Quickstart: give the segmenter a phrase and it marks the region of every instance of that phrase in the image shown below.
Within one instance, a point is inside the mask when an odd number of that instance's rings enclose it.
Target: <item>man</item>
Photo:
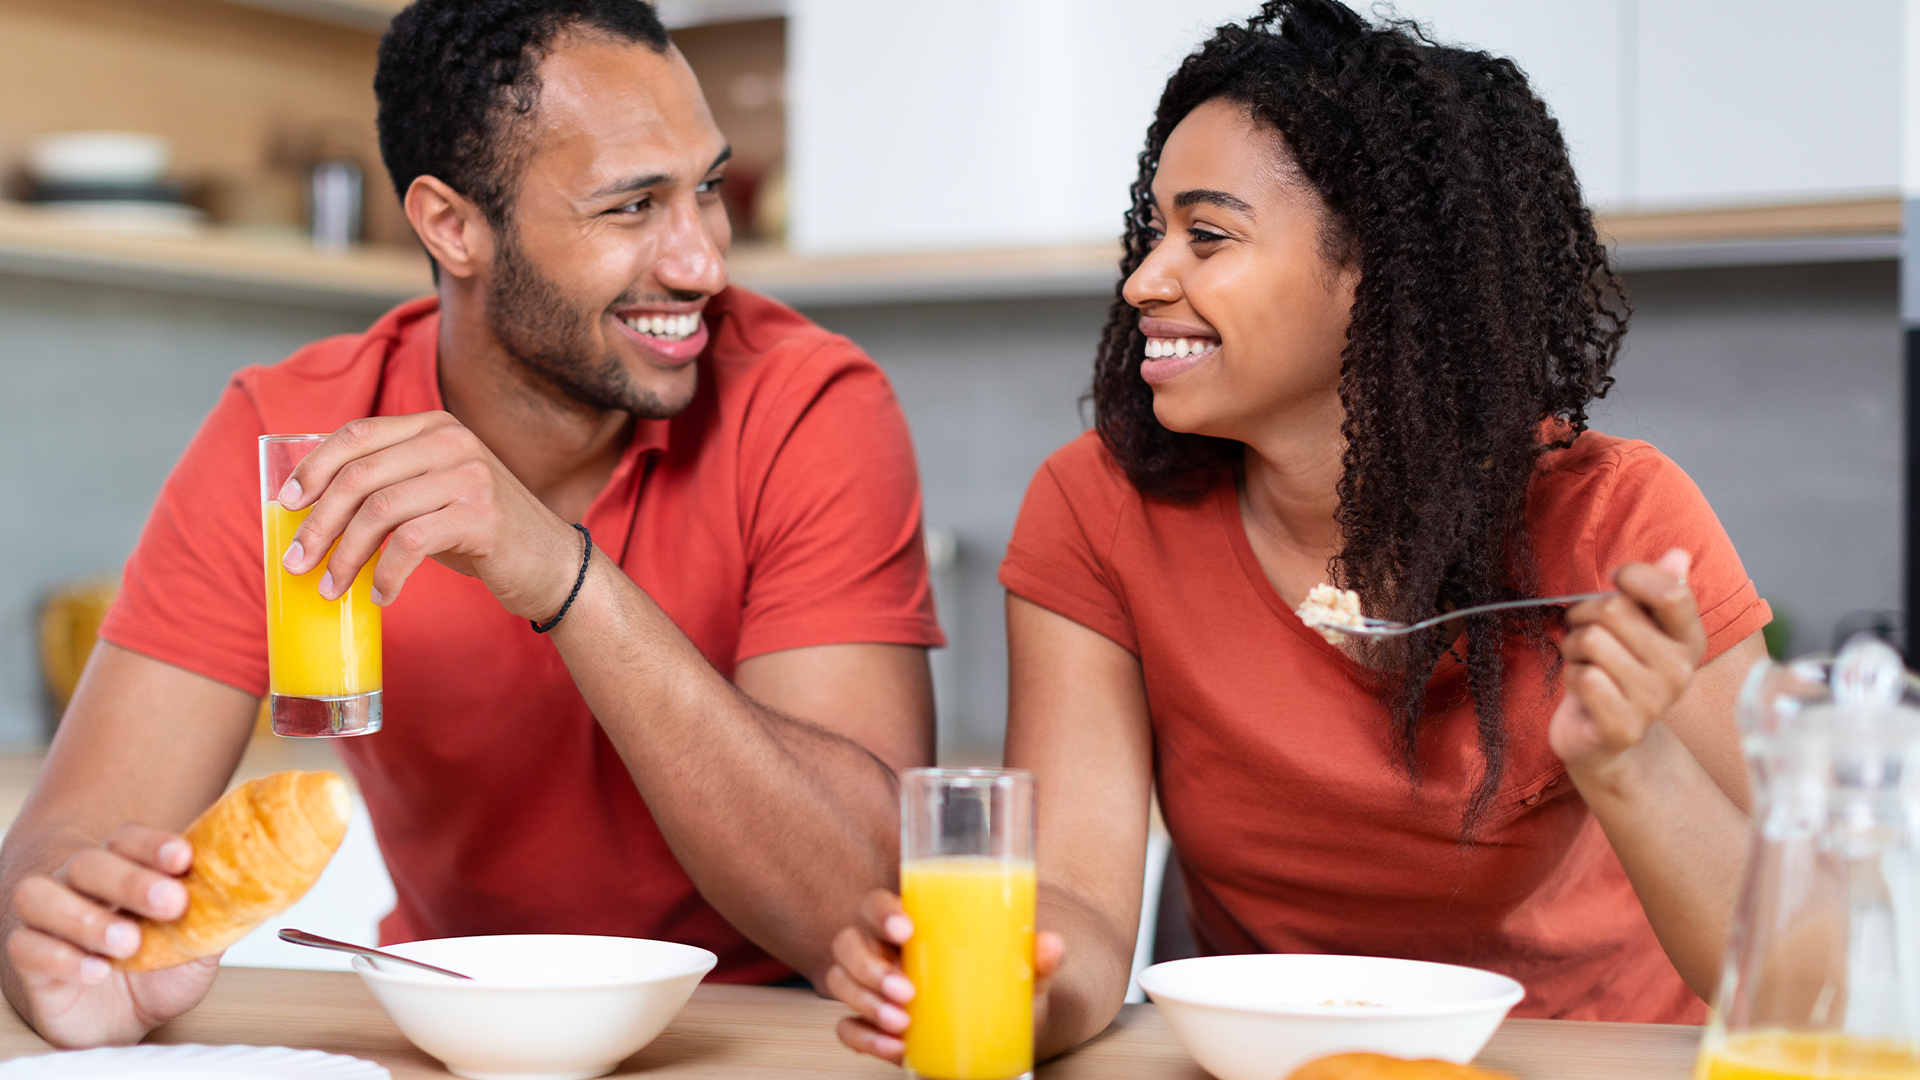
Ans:
[[[177,917],[191,851],[175,834],[228,783],[267,681],[254,440],[263,433],[334,431],[277,498],[310,514],[282,561],[335,596],[369,559],[385,623],[385,730],[338,744],[367,801],[400,898],[383,939],[542,931],[669,937],[718,952],[717,979],[766,982],[825,972],[830,938],[866,889],[889,880],[897,770],[931,758],[932,714],[926,647],[939,643],[920,540],[919,497],[905,424],[882,374],[855,348],[772,302],[726,285],[727,222],[717,192],[729,154],[691,72],[648,7],[636,0],[418,0],[383,40],[377,79],[383,157],[437,271],[437,297],[400,306],[362,336],[317,342],[279,366],[240,372],[166,483],[37,786],[0,853],[0,894],[11,897],[3,988],[18,1012],[58,1046],[129,1042],[198,1002],[213,978],[213,960],[131,977],[108,968],[137,945],[135,916]]]

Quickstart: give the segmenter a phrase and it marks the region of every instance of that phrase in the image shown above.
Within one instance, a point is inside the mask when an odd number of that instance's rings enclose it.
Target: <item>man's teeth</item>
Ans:
[[[681,315],[624,317],[622,321],[634,331],[668,340],[681,340],[693,334],[700,326],[700,314],[696,312]]]
[[[1146,341],[1145,356],[1150,359],[1173,357],[1184,357],[1204,352],[1217,346],[1217,339],[1205,338],[1182,338],[1174,339],[1149,337]]]

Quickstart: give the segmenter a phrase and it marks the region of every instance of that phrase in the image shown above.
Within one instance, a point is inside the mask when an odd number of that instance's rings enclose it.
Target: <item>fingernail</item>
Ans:
[[[900,1003],[910,1002],[915,995],[915,989],[911,981],[902,975],[888,975],[882,982],[882,990],[889,997]]]
[[[283,556],[283,565],[289,572],[297,572],[296,568],[304,557],[304,547],[300,541],[294,540],[289,546]]]
[[[903,914],[895,914],[885,919],[884,928],[890,939],[897,944],[905,943],[913,934],[913,924],[910,918]]]
[[[377,606],[385,606],[387,601],[383,593],[376,587],[370,586],[369,591],[370,598],[372,603]]]
[[[171,880],[162,880],[155,883],[149,887],[148,902],[155,911],[170,911],[184,906],[187,898],[184,888],[179,882]]]
[[[276,501],[284,507],[296,502],[300,497],[303,491],[302,487],[296,479],[289,478],[276,497]]]
[[[878,1007],[877,1012],[880,1025],[888,1031],[897,1032],[903,1032],[909,1024],[908,1014],[903,1010],[893,1005],[882,1003]]]
[[[127,922],[117,921],[110,924],[105,933],[106,951],[115,956],[122,957],[130,955],[138,949],[141,939],[141,934],[137,927]]]
[[[897,1055],[904,1053],[904,1042],[900,1039],[884,1035],[880,1035],[875,1038],[873,1043],[875,1051],[883,1055]]]
[[[162,844],[158,851],[158,856],[163,868],[178,867],[184,871],[186,863],[190,861],[191,850],[188,844],[183,840],[171,840]]]
[[[330,600],[335,599],[333,578],[329,569],[324,573],[319,583],[319,591],[323,598]]]
[[[89,984],[96,984],[104,982],[110,974],[111,969],[107,962],[96,957],[89,956],[82,959],[80,963],[80,975],[83,982]]]

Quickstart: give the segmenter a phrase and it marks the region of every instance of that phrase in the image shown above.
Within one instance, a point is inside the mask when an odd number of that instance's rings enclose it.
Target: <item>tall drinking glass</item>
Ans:
[[[382,723],[381,611],[371,600],[374,559],[368,561],[345,594],[332,602],[320,596],[318,584],[324,572],[324,560],[305,576],[289,573],[280,561],[311,508],[291,512],[277,503],[277,495],[298,463],[324,439],[324,435],[267,435],[259,438],[259,449],[272,730],[278,735],[297,737],[336,737],[378,732]]]
[[[1033,776],[1018,770],[909,769],[902,778],[901,896],[915,930],[903,950],[902,965],[916,992],[908,1007],[904,1060],[909,1076],[938,1080],[1010,1080],[1031,1077],[1033,1060],[1033,971],[1036,880]]]

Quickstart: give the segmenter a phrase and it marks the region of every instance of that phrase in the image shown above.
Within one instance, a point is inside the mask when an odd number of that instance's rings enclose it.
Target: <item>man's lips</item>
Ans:
[[[642,316],[639,312],[623,312],[616,316],[608,316],[619,332],[665,366],[678,367],[695,360],[707,346],[710,335],[704,319],[699,312],[677,313],[670,317],[679,318],[686,314],[695,315],[695,325],[691,333],[684,337],[676,338],[655,335],[635,329],[627,320]]]

